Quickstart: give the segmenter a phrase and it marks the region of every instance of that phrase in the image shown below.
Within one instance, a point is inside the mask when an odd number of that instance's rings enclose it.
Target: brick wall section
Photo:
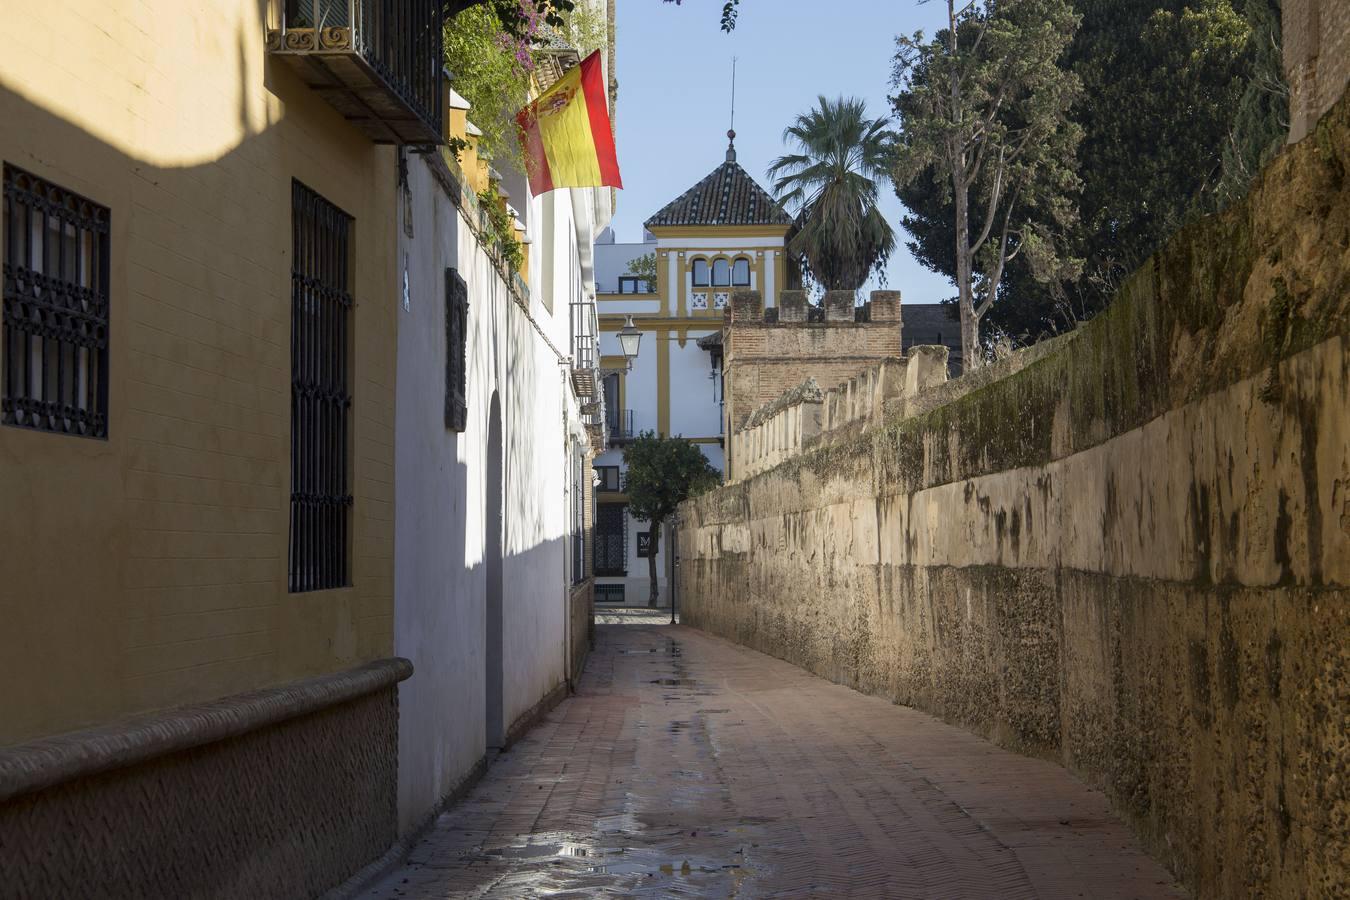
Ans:
[[[1290,88],[1290,142],[1298,141],[1307,135],[1315,123],[1339,98],[1350,81],[1350,0],[1284,0],[1282,7],[1282,34],[1285,76]]]
[[[835,321],[808,322],[806,294],[799,291],[784,291],[780,300],[779,322],[765,322],[762,298],[757,291],[739,291],[733,297],[727,313],[724,358],[724,392],[728,434],[735,432],[753,411],[812,377],[824,389],[833,388],[870,366],[901,355],[901,332],[899,294],[895,292],[876,292],[875,321],[858,323],[853,320],[852,292],[835,292],[835,306],[841,311],[847,299],[847,317],[837,310]]]

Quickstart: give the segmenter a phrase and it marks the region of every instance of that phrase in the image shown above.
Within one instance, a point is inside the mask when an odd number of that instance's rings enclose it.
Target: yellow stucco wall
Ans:
[[[0,158],[111,208],[110,433],[106,442],[0,426],[0,683],[0,745],[106,721],[134,712],[205,699],[345,667],[392,652],[393,436],[396,291],[394,165],[391,149],[376,147],[263,50],[268,0],[145,0],[137,5],[86,0],[0,1],[7,46],[0,62]],[[354,496],[351,588],[293,595],[286,588],[289,490],[291,179],[297,178],[355,218],[352,485]]]

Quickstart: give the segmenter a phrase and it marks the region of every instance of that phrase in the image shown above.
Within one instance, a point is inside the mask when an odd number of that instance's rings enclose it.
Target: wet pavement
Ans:
[[[597,605],[595,609],[595,620],[598,625],[653,625],[657,626],[670,624],[671,617],[669,608],[663,609],[653,609],[645,607],[603,606]],[[679,619],[677,612],[676,618],[677,624]]]
[[[826,682],[788,664],[682,626],[655,624],[656,615],[623,615],[630,624],[601,624],[579,690],[497,761],[464,801],[443,815],[403,866],[362,896],[376,898],[505,897],[664,897],[1133,898],[1184,896],[1109,811],[1106,800],[1054,764],[1013,754],[924,714]]]

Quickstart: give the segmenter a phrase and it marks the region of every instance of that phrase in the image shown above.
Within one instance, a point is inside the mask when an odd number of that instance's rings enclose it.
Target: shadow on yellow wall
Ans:
[[[0,64],[0,158],[111,209],[109,438],[102,441],[0,426],[0,553],[7,571],[0,588],[0,680],[13,687],[0,707],[0,744],[102,722],[127,713],[205,699],[345,667],[392,653],[393,443],[395,304],[385,302],[395,282],[394,167],[392,151],[372,144],[262,49],[268,3],[149,3],[136,7],[71,0],[10,21],[15,26]],[[289,492],[291,179],[300,180],[355,218],[352,374],[353,587],[306,594],[286,593]]]

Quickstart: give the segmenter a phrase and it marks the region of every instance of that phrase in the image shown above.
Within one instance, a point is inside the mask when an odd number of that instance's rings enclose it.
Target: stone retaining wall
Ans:
[[[1047,348],[1034,348],[996,373],[958,379],[902,404],[882,425],[820,446],[757,476],[704,495],[682,508],[680,594],[685,622],[788,660],[845,684],[927,710],[1013,748],[1058,760],[1106,793],[1151,849],[1202,897],[1333,897],[1350,881],[1350,255],[1350,107],[1343,100],[1309,137],[1276,160],[1244,204],[1187,228],[1128,281],[1109,311]]]

